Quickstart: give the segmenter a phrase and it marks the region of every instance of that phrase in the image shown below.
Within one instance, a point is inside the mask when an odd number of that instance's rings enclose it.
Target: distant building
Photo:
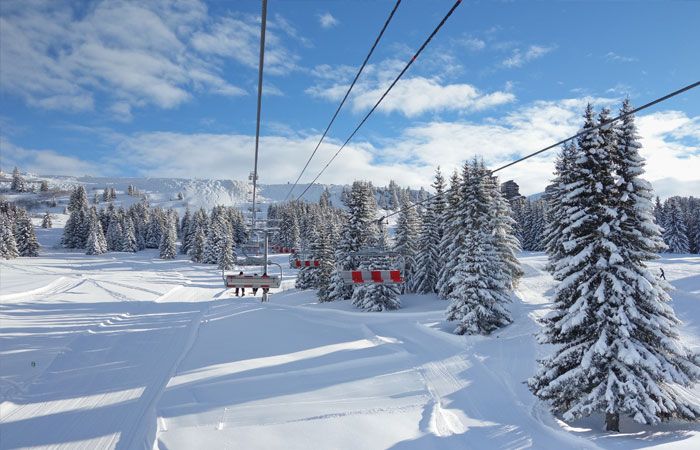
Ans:
[[[512,180],[509,180],[501,184],[501,191],[504,196],[507,200],[511,200],[522,197],[519,191],[519,185]]]

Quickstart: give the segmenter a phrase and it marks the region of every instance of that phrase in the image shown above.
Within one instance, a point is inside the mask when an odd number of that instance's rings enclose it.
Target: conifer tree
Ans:
[[[138,252],[138,246],[135,232],[135,228],[132,220],[130,216],[126,215],[124,218],[123,232],[120,251],[127,252]]]
[[[325,302],[332,301],[331,293],[333,285],[332,281],[332,276],[334,272],[335,262],[334,253],[332,249],[333,224],[327,223],[324,230],[319,233],[315,256],[319,262],[319,267],[317,268],[318,298],[319,302]]]
[[[346,199],[346,204],[348,211],[347,219],[344,223],[336,254],[336,267],[331,277],[330,299],[335,300],[350,299],[352,295],[352,287],[344,285],[340,271],[357,269],[358,259],[354,254],[360,249],[376,245],[378,234],[378,227],[376,221],[377,205],[371,183],[360,181],[355,181]]]
[[[46,180],[42,180],[40,184],[40,192],[48,192],[49,190],[48,182]]]
[[[502,193],[498,181],[483,167],[483,161],[477,165],[478,174],[482,177],[489,195],[489,215],[487,228],[491,233],[495,250],[497,254],[496,264],[500,271],[504,274],[507,288],[511,289],[517,286],[518,280],[522,277],[523,273],[516,255],[520,248],[520,244],[513,231],[515,221],[512,216],[512,212],[509,204]]]
[[[672,253],[689,253],[689,243],[686,229],[680,204],[676,201],[670,201],[665,213],[665,224],[664,228],[663,239],[667,246],[667,252]]]
[[[440,270],[436,287],[440,298],[447,300],[454,289],[454,276],[458,268],[458,261],[466,230],[462,225],[462,220],[459,213],[460,203],[460,177],[456,170],[451,177],[450,189],[447,196],[447,204],[442,219],[445,228],[443,234],[440,245]],[[462,172],[462,183],[469,172],[469,165],[465,162]]]
[[[445,208],[444,179],[438,167],[433,185],[435,194],[428,204],[427,210],[423,216],[422,226],[418,246],[419,250],[416,259],[416,268],[412,288],[414,292],[425,294],[437,292],[437,284],[440,271],[440,247],[444,228],[443,219]]]
[[[165,226],[164,227],[165,218],[162,210],[156,207],[152,212],[146,231],[145,244],[146,242],[146,248],[159,248],[162,241],[162,236]]]
[[[25,180],[21,175],[18,167],[15,167],[13,171],[12,176],[11,190],[15,192],[26,192],[28,191]]]
[[[382,311],[399,309],[401,305],[399,294],[400,294],[400,287],[394,284],[374,283],[370,284],[363,284],[354,289],[352,296],[352,304],[358,308],[368,311]],[[368,261],[362,262],[359,267],[361,269],[376,270],[384,270],[391,269],[391,262],[388,257],[379,255],[373,257]],[[378,243],[377,247],[381,251],[386,251],[388,236],[385,230],[381,230],[377,239]]]
[[[233,236],[229,233],[225,233],[221,240],[221,249],[218,258],[217,264],[219,269],[224,270],[232,270],[235,264],[235,260]]]
[[[122,225],[122,218],[120,212],[117,210],[111,218],[109,224],[106,235],[107,249],[109,251],[121,251],[122,245],[124,238],[124,233]]]
[[[400,204],[401,209],[398,216],[394,249],[398,253],[403,257],[405,263],[404,274],[405,283],[401,285],[401,293],[412,292],[415,281],[416,263],[416,259],[419,252],[420,225],[420,218],[415,208],[410,206],[410,201],[407,193],[402,193]]]
[[[176,256],[176,237],[175,226],[171,222],[171,217],[166,215],[164,226],[162,231],[161,240],[159,248],[160,256],[161,259],[174,259]]]
[[[89,235],[86,244],[86,255],[97,255],[105,253],[107,250],[107,244],[100,221],[95,210],[92,208],[88,217],[89,229]]]
[[[540,341],[558,346],[554,354],[543,360],[537,373],[530,381],[530,388],[540,398],[549,402],[554,410],[570,420],[600,412],[605,414],[606,430],[619,432],[619,416],[625,414],[640,423],[653,424],[672,418],[693,419],[700,417],[700,407],[679,393],[673,385],[690,386],[700,378],[700,370],[693,356],[680,344],[677,328],[679,323],[668,303],[667,284],[653,275],[646,265],[661,245],[659,230],[653,219],[651,186],[642,179],[643,161],[638,152],[639,145],[632,116],[627,116],[619,127],[610,126],[595,130],[596,121],[590,104],[584,114],[586,134],[579,138],[576,162],[567,169],[571,178],[580,182],[565,186],[566,193],[560,200],[572,219],[562,231],[563,252],[556,260],[553,277],[560,282],[555,291],[554,309],[545,319]],[[604,109],[597,120],[603,122],[609,119],[609,112]],[[628,112],[632,109],[626,101],[622,112]]]
[[[188,251],[188,254],[193,262],[201,263],[204,262],[204,248],[206,240],[204,230],[198,227],[195,230],[190,247]]]
[[[489,334],[495,330],[511,322],[510,314],[504,305],[510,301],[508,292],[512,275],[510,266],[503,258],[496,236],[500,231],[494,233],[492,228],[497,221],[493,217],[493,182],[481,163],[475,161],[470,164],[465,164],[459,194],[457,225],[464,234],[458,252],[456,270],[450,282],[453,286],[448,295],[450,302],[447,312],[447,320],[459,322],[454,330],[455,334]]]
[[[7,259],[12,259],[18,257],[19,253],[16,240],[13,232],[11,223],[8,217],[0,213],[0,257]]]
[[[41,226],[45,229],[52,228],[52,221],[51,216],[48,211],[47,211],[43,217]]]
[[[31,220],[24,210],[20,210],[19,214],[17,215],[15,227],[16,231],[15,236],[19,256],[32,257],[38,256],[39,246]]]
[[[189,241],[193,235],[189,231],[189,227],[191,219],[191,214],[188,206],[184,215],[181,222],[180,226],[181,246],[180,250],[182,254],[186,254],[189,246]]]
[[[555,177],[544,193],[548,213],[543,238],[545,250],[548,256],[547,270],[554,274],[556,263],[568,254],[565,248],[564,231],[571,222],[571,217],[568,213],[567,193],[578,189],[582,184],[583,180],[574,178],[576,173],[573,169],[579,152],[575,142],[564,144],[555,164]]]
[[[313,289],[318,287],[318,268],[314,267],[309,267],[303,266],[298,272],[295,287],[303,290],[308,289]],[[319,234],[316,230],[316,226],[314,224],[310,224],[309,236],[308,237],[309,252],[302,256],[307,257],[312,259],[316,259],[318,254]]]

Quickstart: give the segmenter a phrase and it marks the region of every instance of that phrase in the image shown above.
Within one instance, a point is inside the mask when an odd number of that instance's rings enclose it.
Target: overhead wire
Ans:
[[[297,198],[299,201],[310,188],[320,177],[346,146],[393,88],[411,66],[439,31],[460,4],[462,0],[456,0],[450,9],[419,48],[397,76],[384,92],[379,99],[359,123],[350,135],[316,176],[306,187],[302,193]]]
[[[305,164],[299,175],[291,187],[284,200],[285,201],[289,198],[301,178],[302,177],[334,122],[361,74],[370,58],[377,46],[402,0],[397,0],[394,6],[365,58],[345,94],[315,147]]]
[[[262,0],[261,25],[259,60],[258,89],[257,94],[257,109],[256,124],[255,149],[253,179],[252,206],[252,229],[256,228],[256,197],[257,179],[259,144],[261,113],[261,106],[263,83],[264,54],[265,46],[266,23],[267,11],[267,0]]]
[[[697,81],[651,101],[643,105],[608,120],[604,121],[593,127],[581,131],[567,138],[554,143],[511,162],[498,167],[490,171],[490,173],[495,173],[548,151],[567,142],[580,137],[591,132],[609,125],[626,117],[648,108],[700,86],[700,81]],[[434,195],[427,198],[402,207],[391,213],[385,215],[378,219],[381,223],[386,219],[402,212],[406,210],[426,203],[434,199],[438,195]],[[450,187],[443,192],[443,195],[455,189],[455,187]]]

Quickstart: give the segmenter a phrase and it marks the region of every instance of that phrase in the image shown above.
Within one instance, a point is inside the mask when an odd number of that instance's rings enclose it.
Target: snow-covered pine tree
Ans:
[[[33,225],[25,210],[19,210],[16,218],[15,229],[16,230],[15,235],[19,256],[32,257],[37,257],[40,245],[37,240]]]
[[[364,284],[359,286],[353,290],[352,299],[352,304],[358,308],[368,311],[373,311],[377,312],[382,311],[399,309],[401,305],[399,294],[400,294],[400,286],[393,284],[373,283],[371,284]],[[391,269],[391,259],[385,256],[374,256],[368,261],[364,262],[359,265],[359,269],[378,270],[384,270]],[[385,252],[388,248],[388,234],[384,228],[379,233],[377,240],[377,249]]]
[[[15,192],[26,192],[28,191],[26,183],[24,179],[21,175],[18,167],[15,167],[12,174],[11,190]]]
[[[221,243],[221,250],[218,257],[217,265],[219,269],[224,270],[233,270],[236,260],[234,252],[234,243],[232,233],[226,233],[222,236]]]
[[[12,259],[18,257],[19,253],[16,240],[12,228],[13,228],[9,218],[5,216],[5,214],[0,213],[0,257],[7,259]]]
[[[209,220],[206,211],[201,207],[194,215],[190,227],[190,233],[192,236],[190,239],[190,245],[188,249],[188,254],[192,261],[200,263],[204,262],[204,250],[206,243],[206,236],[208,232],[209,224]]]
[[[663,229],[665,225],[664,209],[659,197],[657,196],[655,200],[654,211],[654,215],[656,223],[659,226]]]
[[[210,264],[217,264],[222,250],[222,240],[226,232],[226,225],[218,207],[216,207],[212,210],[211,223],[208,230],[204,247],[204,253],[203,262]]]
[[[332,276],[333,289],[331,291],[333,300],[346,299],[352,298],[352,286],[343,286],[342,276],[338,271],[343,270],[350,270],[358,268],[358,260],[354,253],[362,249],[376,245],[378,234],[378,226],[376,222],[377,206],[373,188],[370,182],[355,181],[347,197],[346,204],[348,211],[347,221],[343,225],[341,236],[336,254],[337,265]]]
[[[510,300],[508,292],[512,275],[497,246],[497,240],[491,228],[497,221],[490,210],[493,206],[493,182],[488,172],[483,168],[483,164],[475,160],[472,164],[465,164],[459,194],[459,200],[457,217],[459,227],[464,233],[455,263],[456,269],[450,282],[453,286],[448,295],[450,303],[446,313],[448,320],[458,322],[454,332],[458,334],[489,334],[495,330],[511,323],[510,312],[504,307]]]
[[[48,211],[47,211],[43,217],[42,220],[42,228],[47,229],[52,228],[52,221],[51,216]]]
[[[72,191],[67,209],[70,214],[69,218],[64,228],[62,242],[65,247],[70,248],[84,248],[87,240],[89,228],[88,225],[88,210],[89,206],[85,189],[81,184]]]
[[[667,252],[672,253],[689,253],[689,244],[686,226],[684,222],[683,215],[679,202],[674,199],[670,199],[666,208],[665,215],[665,222],[664,226],[663,239],[667,246]]]
[[[296,288],[304,290],[307,289],[314,289],[318,287],[318,268],[314,267],[308,267],[304,266],[299,270],[295,284]],[[315,223],[310,223],[309,226],[308,236],[303,239],[308,241],[308,248],[309,250],[306,256],[314,259],[318,257],[319,249],[319,234]]]
[[[191,220],[191,214],[188,206],[180,224],[181,247],[180,250],[182,254],[186,254],[189,246],[189,241],[193,235],[189,231],[189,227]]]
[[[417,293],[426,294],[437,292],[437,284],[440,271],[440,247],[444,228],[443,219],[445,208],[444,179],[438,167],[432,186],[435,190],[435,194],[428,204],[427,209],[424,213],[418,247],[418,253],[416,259],[416,268],[413,277],[412,290]]]
[[[131,218],[128,214],[124,216],[123,224],[123,234],[122,238],[120,251],[127,252],[138,252],[138,246],[135,232],[135,228]]]
[[[164,223],[166,219],[165,215],[162,209],[158,208],[153,208],[146,230],[145,243],[147,248],[160,248],[160,244],[162,241],[162,234],[164,233],[165,227]]]
[[[332,205],[330,192],[327,187],[326,187],[322,193],[319,200],[319,205],[323,208],[330,208]]]
[[[541,361],[541,367],[529,384],[535,395],[551,404],[554,410],[570,420],[599,412],[605,414],[606,430],[619,432],[619,415],[626,415],[641,423],[653,424],[670,418],[697,419],[700,415],[700,407],[675,390],[674,385],[689,386],[700,378],[700,369],[691,355],[680,343],[677,329],[678,321],[669,305],[668,285],[650,272],[646,263],[653,258],[661,245],[658,226],[653,221],[651,186],[641,178],[643,165],[632,117],[628,115],[617,130],[612,126],[602,128],[599,132],[591,129],[596,123],[590,104],[585,111],[584,130],[591,130],[579,139],[579,152],[574,165],[568,169],[580,183],[568,186],[561,202],[571,216],[571,222],[563,231],[562,241],[566,252],[557,262],[554,275],[560,282],[555,291],[554,311],[544,318],[545,326],[540,336],[541,342],[559,345],[553,355]],[[604,109],[598,120],[607,121],[610,115]],[[623,112],[631,111],[631,107],[625,102]]]
[[[400,205],[401,209],[398,216],[395,239],[394,250],[404,258],[405,264],[404,277],[405,281],[401,286],[401,293],[413,292],[413,288],[415,283],[416,261],[419,251],[420,228],[421,224],[419,216],[414,206],[412,207],[407,193],[402,193],[400,201]]]
[[[105,253],[107,250],[107,243],[102,228],[101,223],[95,210],[91,209],[88,217],[89,229],[90,230],[86,244],[86,255],[97,255]]]
[[[564,231],[572,221],[568,211],[567,196],[569,192],[575,192],[581,185],[584,180],[573,178],[577,173],[573,170],[578,153],[578,149],[575,142],[570,142],[563,145],[555,164],[555,176],[545,191],[545,197],[547,212],[547,220],[543,234],[544,247],[548,257],[547,271],[554,273],[557,262],[566,256],[567,252],[564,246]]]
[[[161,235],[161,240],[159,248],[160,258],[163,259],[174,259],[176,256],[176,237],[175,224],[172,223],[172,218],[169,214],[164,217],[163,229]]]
[[[202,228],[197,227],[193,236],[190,247],[188,251],[188,254],[193,262],[202,263],[204,262],[204,248],[206,240],[205,233]]]
[[[440,270],[436,287],[440,298],[444,299],[448,299],[454,288],[453,278],[457,270],[459,257],[466,229],[462,226],[462,220],[459,209],[461,204],[460,183],[460,176],[456,170],[451,177],[450,188],[447,194],[447,203],[441,220],[444,226],[443,234],[440,245]],[[464,183],[464,177],[468,175],[469,171],[469,164],[465,163],[462,170],[463,174],[461,182]]]
[[[108,227],[106,235],[107,249],[109,251],[121,251],[121,247],[123,240],[123,229],[121,224],[121,220],[113,216]]]
[[[332,236],[334,233],[333,223],[327,222],[319,234],[317,244],[315,249],[316,253],[315,256],[319,262],[317,278],[318,289],[317,294],[319,302],[327,302],[332,300],[333,281],[332,278],[335,266],[335,260],[332,245]]]
[[[508,290],[514,288],[517,284],[523,273],[516,255],[520,248],[520,244],[513,232],[515,222],[508,202],[501,191],[497,178],[492,176],[483,166],[482,161],[477,168],[484,178],[485,187],[489,190],[489,218],[487,229],[491,231],[494,246],[498,256],[497,267],[504,272]],[[531,232],[534,242],[537,228],[542,225],[535,219],[531,228]],[[532,215],[537,216],[537,212]]]

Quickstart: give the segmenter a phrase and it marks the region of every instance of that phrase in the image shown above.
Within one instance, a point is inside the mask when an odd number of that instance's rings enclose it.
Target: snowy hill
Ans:
[[[128,206],[140,200],[140,195],[132,197],[125,195],[130,184],[142,195],[146,196],[150,204],[156,206],[171,207],[183,211],[185,207],[210,209],[215,205],[236,206],[250,204],[252,191],[248,181],[170,178],[146,178],[74,176],[44,176],[28,174],[24,177],[29,183],[37,185],[42,180],[47,180],[51,191],[58,191],[57,201],[65,200],[69,191],[76,186],[84,185],[90,200],[96,193],[99,197],[105,188],[114,188],[118,194],[116,205]],[[284,201],[290,187],[290,184],[260,184],[257,200],[263,207],[268,204]],[[317,201],[326,187],[331,193],[331,201],[336,205],[341,205],[342,185],[313,185],[303,197],[310,201]],[[8,192],[10,181],[7,177],[1,177],[0,182],[3,196],[10,201],[19,200],[43,199],[51,196],[47,194],[42,195],[29,193],[17,194]],[[296,187],[295,195],[300,194],[306,185]],[[178,201],[178,194],[182,194],[183,199]]]

